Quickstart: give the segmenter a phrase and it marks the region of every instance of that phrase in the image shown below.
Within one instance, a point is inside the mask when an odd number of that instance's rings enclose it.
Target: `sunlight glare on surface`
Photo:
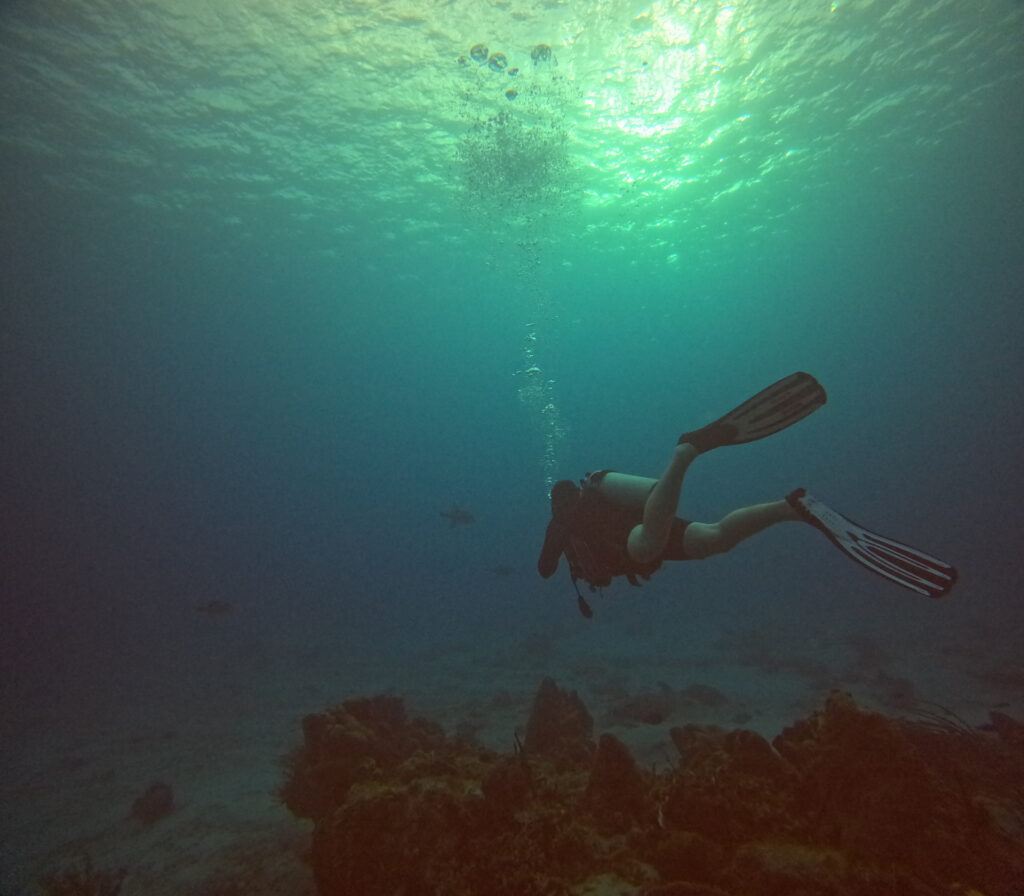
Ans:
[[[649,179],[653,162],[665,155],[666,139],[674,136],[683,146],[709,146],[722,131],[748,117],[742,114],[724,123],[711,112],[746,80],[743,68],[752,55],[750,28],[741,18],[736,7],[725,2],[687,3],[674,0],[658,0],[633,20],[627,32],[620,34],[608,57],[617,61],[614,67],[607,69],[604,80],[585,96],[584,103],[597,127],[615,141],[624,136],[638,142],[636,153],[603,160],[617,168],[620,180],[626,184]],[[660,190],[676,189],[684,181],[675,177],[659,179]],[[688,156],[687,166],[700,160]]]

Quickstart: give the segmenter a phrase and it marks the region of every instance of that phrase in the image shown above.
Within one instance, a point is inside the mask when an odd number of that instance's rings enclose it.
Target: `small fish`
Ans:
[[[440,516],[449,520],[451,529],[458,526],[471,524],[475,522],[475,516],[470,512],[453,503],[451,507],[440,512]]]
[[[515,568],[504,564],[498,564],[488,570],[494,575],[501,578],[512,576],[516,572]]]
[[[221,616],[230,613],[233,609],[233,605],[229,602],[219,599],[212,599],[196,606],[197,611],[209,617]]]

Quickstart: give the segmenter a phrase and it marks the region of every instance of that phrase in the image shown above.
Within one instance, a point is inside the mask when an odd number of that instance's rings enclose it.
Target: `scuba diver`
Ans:
[[[615,576],[625,576],[632,586],[649,577],[667,560],[700,560],[730,550],[740,542],[777,523],[802,520],[816,527],[853,560],[904,588],[934,598],[946,595],[958,579],[954,567],[924,552],[867,529],[837,513],[799,487],[781,500],[736,509],[716,523],[693,522],[675,517],[684,477],[695,457],[713,449],[762,439],[795,424],[826,403],[825,389],[808,373],[797,372],[766,388],[718,420],[680,436],[669,465],[659,480],[605,471],[590,473],[578,485],[569,479],[555,482],[550,494],[552,516],[538,562],[540,576],[550,578],[565,554],[582,615],[593,615],[576,582],[582,578],[592,591],[610,584]]]

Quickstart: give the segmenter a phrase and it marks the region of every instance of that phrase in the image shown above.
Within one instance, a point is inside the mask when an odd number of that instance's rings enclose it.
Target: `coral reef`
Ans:
[[[529,755],[546,757],[557,764],[571,766],[588,761],[593,753],[593,720],[585,705],[575,692],[570,693],[560,690],[552,679],[545,677],[536,693],[527,725],[524,746],[525,752]]]
[[[637,822],[642,821],[645,807],[645,784],[644,779],[626,745],[612,735],[606,733],[600,737],[589,775],[585,796],[587,805],[593,812],[596,822],[604,829],[612,831],[627,831]]]
[[[123,868],[115,871],[97,869],[93,865],[90,856],[85,856],[80,867],[49,875],[40,880],[40,887],[45,896],[117,896],[127,873]]]
[[[295,814],[313,820],[311,860],[319,896],[364,892],[513,896],[563,896],[613,889],[645,896],[866,896],[880,892],[1000,895],[1018,892],[1024,877],[1024,755],[1019,722],[995,713],[989,731],[895,719],[860,709],[849,696],[835,692],[820,710],[786,728],[772,743],[753,732],[692,725],[670,731],[681,758],[678,767],[657,774],[638,767],[625,744],[607,733],[593,742],[593,721],[579,697],[546,678],[535,696],[523,747],[506,756],[448,736],[434,723],[408,717],[401,701],[393,697],[352,700],[303,720],[304,744],[289,757],[281,796]]]
[[[170,786],[162,782],[153,782],[133,803],[131,816],[146,825],[150,825],[170,814],[174,808],[173,790]]]

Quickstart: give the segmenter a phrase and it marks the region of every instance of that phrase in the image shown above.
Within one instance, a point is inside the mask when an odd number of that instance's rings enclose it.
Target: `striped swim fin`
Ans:
[[[678,443],[690,442],[702,453],[713,448],[741,444],[767,437],[798,422],[826,403],[827,397],[824,389],[812,375],[798,371],[782,379],[758,393],[722,417],[701,429],[681,435]]]
[[[957,580],[957,572],[954,567],[922,551],[869,530],[850,520],[820,502],[801,488],[789,494],[785,499],[806,521],[820,530],[846,555],[871,571],[911,591],[934,598],[941,597],[948,593]]]

